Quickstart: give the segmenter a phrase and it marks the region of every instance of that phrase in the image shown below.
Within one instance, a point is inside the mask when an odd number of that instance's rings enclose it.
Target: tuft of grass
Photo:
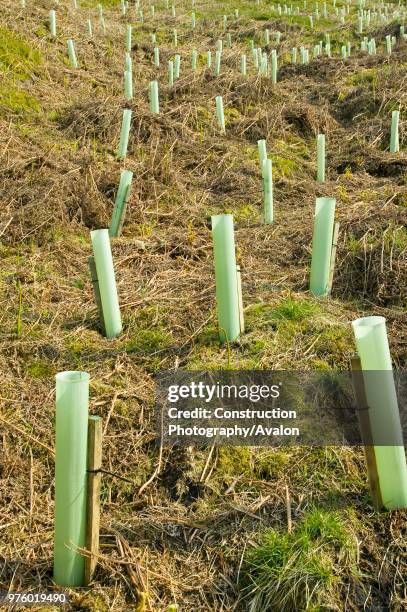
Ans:
[[[309,301],[301,299],[296,300],[291,297],[288,297],[279,304],[273,311],[273,318],[294,321],[301,321],[311,316],[315,315],[318,311],[318,306]]]
[[[258,546],[247,554],[245,574],[247,597],[250,601],[250,612],[262,612],[266,610],[283,610],[287,612],[305,610],[327,609],[337,601],[340,588],[351,579],[357,580],[358,575],[357,558],[357,543],[348,524],[348,517],[343,517],[338,513],[313,509],[291,533],[283,533],[275,529],[265,531]]]
[[[302,299],[296,299],[290,296],[282,300],[277,306],[264,304],[256,304],[246,309],[245,316],[245,325],[247,331],[252,331],[268,325],[275,328],[278,327],[279,322],[290,322],[299,323],[319,313],[319,306],[308,300]]]

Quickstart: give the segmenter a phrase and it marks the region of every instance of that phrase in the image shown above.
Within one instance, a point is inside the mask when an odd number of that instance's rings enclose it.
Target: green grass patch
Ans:
[[[357,544],[350,527],[348,517],[343,517],[338,513],[332,513],[319,510],[312,510],[291,534],[271,528],[264,533],[258,546],[247,554],[245,574],[246,587],[251,612],[262,612],[266,610],[286,610],[284,611],[334,609],[340,587],[358,576],[357,561]]]

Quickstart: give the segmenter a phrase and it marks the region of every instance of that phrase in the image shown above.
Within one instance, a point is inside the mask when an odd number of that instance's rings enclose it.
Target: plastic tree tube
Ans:
[[[91,38],[93,36],[93,32],[92,23],[90,19],[87,20],[88,29],[88,33]]]
[[[91,232],[91,237],[101,300],[106,333],[107,338],[115,338],[121,333],[122,327],[120,311],[116,286],[114,270],[108,229],[99,229]]]
[[[317,139],[317,182],[325,182],[325,134],[318,134]]]
[[[174,5],[172,5],[172,17],[175,18],[176,16],[176,9]]]
[[[57,36],[56,27],[56,12],[55,10],[51,10],[49,14],[49,26],[50,32],[53,37],[55,37]]]
[[[124,109],[123,114],[119,145],[118,150],[118,158],[123,159],[126,157],[128,145],[132,113],[131,109]]]
[[[263,196],[264,216],[264,220],[267,225],[273,223],[273,190],[272,167],[272,161],[269,159],[265,159],[263,162],[263,168],[262,172],[263,178]]]
[[[76,69],[77,67],[78,69],[78,64],[76,55],[75,50],[74,43],[72,39],[68,39],[67,44],[68,50],[68,54],[72,68]]]
[[[316,203],[312,247],[312,255],[310,279],[310,289],[311,293],[318,297],[326,296],[328,291],[332,246],[334,223],[336,200],[332,198],[321,197],[316,199]]]
[[[156,35],[155,33],[151,33],[151,40],[152,44],[156,45],[154,44],[156,44]]]
[[[264,41],[265,45],[269,45],[270,43],[270,33],[269,29],[266,29],[264,33]]]
[[[297,62],[297,48],[295,47],[293,47],[291,51],[291,62],[292,64],[296,64]]]
[[[178,43],[177,29],[173,29],[173,42],[175,47],[177,47]]]
[[[267,157],[266,140],[262,139],[257,141],[260,164],[261,171],[263,172],[263,164]]]
[[[196,25],[196,17],[195,12],[192,12],[191,19],[191,25],[192,29],[195,29]]]
[[[124,92],[126,100],[130,100],[134,97],[133,96],[132,71],[126,70],[124,73]]]
[[[154,50],[154,66],[158,68],[160,64],[159,48],[157,47],[155,47]]]
[[[214,253],[217,309],[220,338],[222,342],[226,341],[233,342],[239,339],[240,332],[239,303],[234,235],[233,215],[227,214],[212,216],[212,230]]]
[[[174,78],[177,79],[180,77],[180,70],[181,58],[179,54],[176,54],[174,58]]]
[[[277,83],[277,54],[276,50],[273,50],[271,54],[272,68],[272,83],[275,84]]]
[[[221,60],[222,52],[219,50],[216,51],[215,60],[215,75],[218,76],[220,75],[221,65]]]
[[[358,352],[363,372],[374,371],[375,375],[364,375],[367,404],[369,408],[373,444],[378,435],[384,431],[388,432],[398,444],[394,446],[374,446],[378,474],[383,505],[388,509],[407,508],[407,470],[400,419],[393,376],[391,359],[386,330],[385,317],[376,316],[359,318],[352,323]]]
[[[216,99],[216,112],[219,125],[221,129],[221,132],[225,133],[225,123],[224,112],[223,101],[222,96],[217,96]]]
[[[85,558],[75,549],[85,547],[86,543],[87,444],[89,384],[89,373],[72,370],[71,372],[61,372],[56,375],[56,418],[55,465],[55,503],[54,568],[53,572],[54,580],[59,586],[83,586]]]
[[[208,50],[207,53],[207,67],[210,68],[211,68],[212,62],[212,55],[210,50]]]
[[[391,35],[387,35],[385,41],[386,39],[386,51],[389,56],[392,52],[392,44]]]
[[[158,81],[155,80],[150,82],[149,90],[150,98],[150,108],[151,112],[155,114],[159,114],[159,104],[158,85]]]
[[[132,72],[132,60],[131,56],[129,52],[126,52],[125,57],[125,70]]]
[[[172,87],[174,83],[174,64],[173,60],[169,60],[168,63],[168,82],[170,87]]]
[[[109,237],[116,237],[119,235],[126,205],[129,198],[133,176],[133,172],[126,170],[122,170],[119,185],[115,201],[111,222],[109,229]]]
[[[223,49],[223,43],[222,39],[218,39],[217,41],[217,45],[216,47],[219,52],[222,53]]]
[[[131,52],[132,46],[132,26],[129,24],[128,23],[126,30],[126,50],[127,52]]]
[[[181,70],[181,56],[177,54],[174,58],[174,77],[175,79],[179,79],[179,77]]]
[[[193,49],[192,52],[192,70],[196,71],[197,67],[198,54],[196,49]]]
[[[265,52],[262,54],[260,68],[260,73],[266,76],[268,75],[268,60],[267,55]]]
[[[244,76],[248,75],[247,74],[247,59],[245,54],[244,53],[241,57],[241,74]]]
[[[396,111],[392,111],[391,135],[390,144],[390,152],[393,153],[399,152],[399,116],[400,114],[398,110],[394,110]]]
[[[253,57],[255,68],[258,69],[259,67],[259,59],[257,49],[253,49]]]

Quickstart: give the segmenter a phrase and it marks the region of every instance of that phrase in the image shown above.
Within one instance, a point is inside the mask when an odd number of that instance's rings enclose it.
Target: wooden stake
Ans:
[[[105,337],[106,334],[105,329],[105,325],[102,306],[100,293],[99,289],[99,285],[96,268],[94,257],[90,256],[88,259],[88,266],[90,271],[93,288],[94,296],[98,311],[99,319],[101,327],[102,333]]]
[[[88,471],[87,494],[87,517],[86,548],[91,554],[85,558],[85,584],[87,585],[91,582],[97,562],[97,557],[99,550],[100,503],[101,473],[97,470],[101,470],[102,444],[102,421],[101,417],[95,416],[90,416],[88,423],[88,446],[87,467]]]
[[[238,300],[239,311],[240,333],[243,334],[245,330],[244,320],[243,305],[242,288],[241,273],[241,269],[240,265],[236,265],[237,277]]]
[[[340,225],[337,221],[334,226],[332,245],[330,265],[329,279],[328,282],[328,294],[330,294],[332,289],[334,273],[336,255],[338,240],[339,231]]]
[[[357,409],[357,413],[362,441],[364,448],[370,491],[374,507],[378,510],[383,508],[378,471],[372,437],[372,432],[369,411],[360,358],[355,355],[351,360],[352,377]]]

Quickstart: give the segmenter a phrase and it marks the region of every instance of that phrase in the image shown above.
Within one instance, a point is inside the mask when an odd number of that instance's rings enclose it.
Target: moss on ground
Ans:
[[[37,70],[42,63],[42,57],[39,51],[34,48],[28,41],[24,39],[18,34],[6,28],[0,27],[0,67],[6,74],[11,73],[15,79],[27,79],[31,77],[33,72]]]

